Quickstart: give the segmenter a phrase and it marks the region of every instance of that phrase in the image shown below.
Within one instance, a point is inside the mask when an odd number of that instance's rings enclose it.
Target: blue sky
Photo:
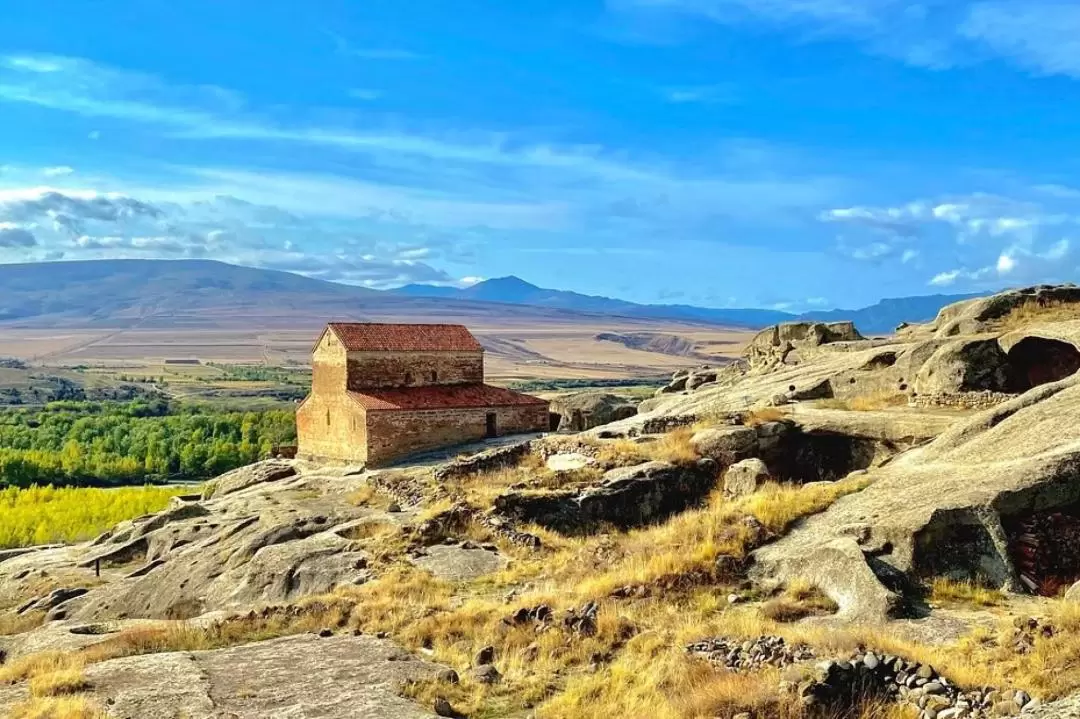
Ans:
[[[380,288],[411,282],[464,283],[513,273],[540,285],[642,301],[801,309],[864,305],[888,296],[984,290],[1031,282],[1076,280],[1080,263],[1080,3],[1051,0],[515,0],[364,0],[321,2],[111,0],[107,3],[0,1],[0,262],[118,257],[214,258]]]

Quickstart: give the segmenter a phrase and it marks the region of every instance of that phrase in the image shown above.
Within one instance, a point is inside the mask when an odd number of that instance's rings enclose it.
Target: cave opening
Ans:
[[[821,481],[834,481],[842,479],[855,470],[866,469],[878,463],[883,457],[894,453],[879,442],[837,433],[819,432],[806,433],[794,432],[785,437],[771,455],[763,458],[775,475],[782,481],[802,484]]]
[[[1014,392],[1024,392],[1038,386],[1066,378],[1080,370],[1080,352],[1071,344],[1057,340],[1038,337],[1026,337],[1009,350],[1008,357],[1010,371],[1009,388]]]
[[[1021,514],[1005,520],[1005,528],[1009,540],[1008,547],[1010,556],[1021,583],[1032,593],[1044,596],[1056,596],[1063,590],[1080,580],[1080,534],[1080,504],[1073,504],[1063,508]]]

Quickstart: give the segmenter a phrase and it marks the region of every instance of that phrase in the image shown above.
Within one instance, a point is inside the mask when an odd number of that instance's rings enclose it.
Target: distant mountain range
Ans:
[[[931,320],[942,306],[973,295],[938,295],[885,300],[860,310],[835,310],[798,315],[767,309],[737,308],[705,308],[686,305],[644,305],[616,299],[537,287],[516,277],[494,278],[463,289],[414,284],[385,292],[309,278],[287,272],[241,267],[208,260],[100,260],[0,265],[0,324],[12,327],[190,327],[235,326],[262,327],[313,325],[332,319],[475,322],[511,319],[534,323],[549,322],[596,323],[597,314],[643,320],[666,320],[752,328],[798,319],[853,320],[863,333],[890,333],[901,321],[918,322]]]
[[[853,320],[861,331],[868,333],[891,333],[900,322],[925,322],[933,319],[941,308],[949,304],[979,295],[936,295],[886,299],[866,308],[851,310],[841,309],[794,314],[775,310],[743,308],[708,308],[676,304],[669,305],[641,304],[599,296],[586,295],[573,292],[541,288],[513,276],[484,281],[464,289],[418,284],[407,285],[391,292],[399,295],[490,302],[555,308],[641,318],[689,321],[757,328],[781,322],[805,319],[820,321]]]

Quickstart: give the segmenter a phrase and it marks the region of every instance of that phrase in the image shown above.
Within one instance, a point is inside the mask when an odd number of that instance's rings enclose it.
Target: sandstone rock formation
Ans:
[[[558,431],[579,432],[637,415],[636,404],[619,395],[603,392],[581,392],[554,398],[551,403],[550,411],[559,416]]]

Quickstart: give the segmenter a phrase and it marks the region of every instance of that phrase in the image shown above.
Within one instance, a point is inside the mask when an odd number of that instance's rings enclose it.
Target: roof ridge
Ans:
[[[330,322],[327,326],[341,341],[347,351],[445,351],[482,352],[483,348],[465,325],[441,323],[368,323]]]

